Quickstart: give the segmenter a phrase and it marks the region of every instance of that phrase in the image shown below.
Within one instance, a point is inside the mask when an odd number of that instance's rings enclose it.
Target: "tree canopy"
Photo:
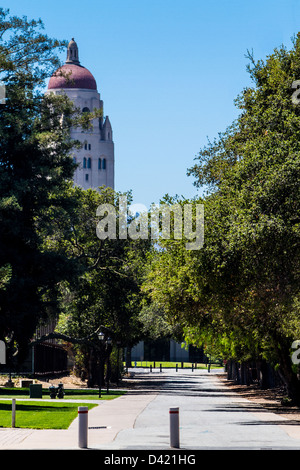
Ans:
[[[0,254],[1,276],[0,303],[0,337],[5,338],[8,344],[15,345],[19,351],[26,350],[26,346],[41,318],[45,318],[55,303],[58,282],[70,275],[72,271],[72,262],[63,253],[45,249],[44,240],[45,234],[51,232],[51,220],[62,212],[67,212],[74,202],[69,196],[68,192],[71,185],[75,166],[69,153],[77,143],[70,140],[70,128],[79,118],[71,102],[65,97],[45,96],[42,91],[43,82],[59,64],[57,53],[66,43],[62,41],[54,40],[43,34],[43,23],[38,21],[9,16],[9,11],[0,9],[0,77],[5,87],[5,102],[0,107]]]
[[[205,207],[205,232],[203,249],[191,252],[186,251],[182,243],[174,241],[170,244],[162,241],[162,250],[153,260],[145,287],[154,300],[165,307],[171,317],[182,323],[186,332],[187,339],[196,344],[210,344],[225,358],[231,357],[241,360],[263,357],[278,367],[287,384],[289,392],[294,396],[299,387],[290,358],[292,340],[299,338],[299,262],[300,228],[299,210],[300,198],[300,106],[292,100],[294,81],[300,77],[300,35],[294,41],[294,48],[289,51],[283,46],[276,50],[264,61],[255,61],[252,55],[247,55],[250,60],[249,71],[254,83],[253,87],[245,88],[236,100],[236,105],[240,111],[238,118],[216,139],[201,150],[194,165],[188,170],[188,174],[194,177],[196,186],[205,188],[209,191],[201,201]]]

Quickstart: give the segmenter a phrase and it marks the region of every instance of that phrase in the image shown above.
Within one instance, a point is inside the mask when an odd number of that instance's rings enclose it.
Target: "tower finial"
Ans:
[[[67,57],[66,64],[74,64],[78,65],[80,64],[79,59],[78,47],[76,42],[75,42],[74,38],[72,38],[68,45],[67,53]]]

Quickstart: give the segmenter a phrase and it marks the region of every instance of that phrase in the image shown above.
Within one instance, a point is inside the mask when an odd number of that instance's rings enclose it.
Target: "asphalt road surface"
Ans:
[[[207,449],[285,449],[300,449],[300,427],[276,414],[265,411],[262,406],[243,398],[232,392],[217,379],[218,370],[200,370],[194,371],[181,369],[159,372],[156,368],[155,372],[149,373],[149,370],[133,369],[135,388],[130,394],[153,394],[153,398],[145,407],[141,413],[137,416],[133,427],[120,431],[112,443],[104,447],[118,449],[165,449],[170,448],[170,419],[169,410],[173,407],[179,407],[179,430],[180,448],[188,450]]]

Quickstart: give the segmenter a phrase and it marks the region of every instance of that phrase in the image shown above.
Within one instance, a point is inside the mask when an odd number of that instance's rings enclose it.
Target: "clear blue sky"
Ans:
[[[38,0],[2,0],[2,8],[9,8],[11,14],[24,15],[31,19],[41,18],[50,37],[69,40],[74,37],[78,45],[81,63],[91,71],[96,79],[99,91],[104,102],[104,114],[110,117],[114,133],[116,168],[115,188],[120,191],[133,190],[134,202],[144,204],[148,207],[166,194],[192,197],[197,194],[192,178],[186,176],[187,168],[193,165],[194,158],[207,142],[208,136],[211,140],[227,127],[237,116],[234,100],[243,88],[251,84],[246,68],[247,62],[245,56],[247,49],[253,50],[255,59],[263,59],[281,44],[291,47],[291,37],[300,30],[300,0],[294,0],[121,0],[53,0],[49,3]]]

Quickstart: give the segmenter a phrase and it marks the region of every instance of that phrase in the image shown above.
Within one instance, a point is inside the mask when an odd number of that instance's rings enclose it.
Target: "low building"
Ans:
[[[186,343],[179,343],[171,339],[160,339],[153,341],[141,341],[131,349],[131,361],[134,362],[144,361],[167,362],[175,362],[204,363],[208,362],[208,360],[204,353],[202,348],[197,348],[190,345],[186,345]]]

